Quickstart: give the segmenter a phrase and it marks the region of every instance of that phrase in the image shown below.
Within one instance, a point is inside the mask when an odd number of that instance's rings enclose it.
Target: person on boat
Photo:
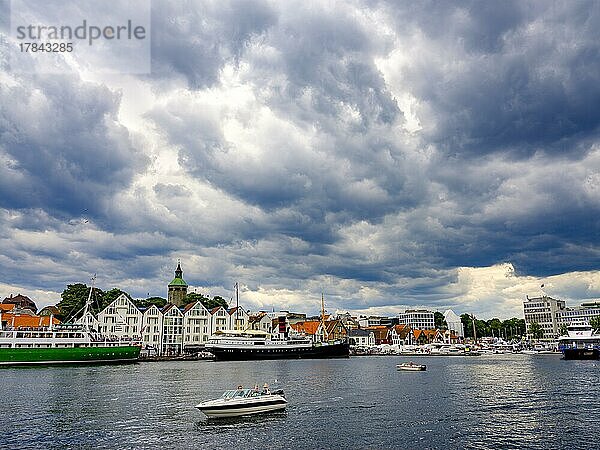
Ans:
[[[269,387],[267,383],[266,382],[263,386],[263,389],[262,394],[265,395],[271,394],[270,393]]]
[[[237,388],[238,390],[242,390],[243,389],[243,385],[238,385]]]

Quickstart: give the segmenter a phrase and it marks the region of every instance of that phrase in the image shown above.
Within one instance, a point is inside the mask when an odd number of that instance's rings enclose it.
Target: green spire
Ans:
[[[171,283],[169,283],[169,286],[187,286],[187,283],[182,279],[183,272],[180,266],[180,265],[179,261],[176,269],[175,272],[175,277]]]

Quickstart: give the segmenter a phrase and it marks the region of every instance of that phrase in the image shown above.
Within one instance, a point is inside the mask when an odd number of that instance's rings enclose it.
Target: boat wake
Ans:
[[[310,404],[326,404],[336,402],[343,400],[343,397],[332,397],[332,398],[317,400],[309,402],[307,403]]]
[[[231,428],[239,429],[239,427],[253,429],[257,426],[265,425],[285,419],[287,416],[287,412],[284,410],[273,412],[241,416],[222,418],[206,418],[197,422],[195,427],[204,431],[209,431],[213,430],[217,432]]]

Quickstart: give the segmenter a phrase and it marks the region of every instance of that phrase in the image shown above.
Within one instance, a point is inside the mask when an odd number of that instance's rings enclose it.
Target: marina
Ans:
[[[566,361],[559,358],[539,358],[518,354],[499,354],[492,357],[464,358],[413,358],[414,362],[427,364],[427,370],[416,376],[401,376],[395,366],[405,360],[402,356],[356,358],[213,362],[209,361],[171,361],[122,365],[1,368],[0,394],[12,412],[5,417],[5,427],[12,432],[3,434],[1,446],[9,448],[38,448],[42,441],[46,448],[82,447],[87,448],[229,448],[314,448],[314,435],[319,435],[319,446],[326,449],[343,448],[594,448],[600,428],[600,417],[596,399],[600,395],[599,368],[597,361]],[[284,387],[288,404],[283,411],[213,421],[205,418],[194,406],[201,400],[218,398],[224,390],[266,382],[273,386]]]

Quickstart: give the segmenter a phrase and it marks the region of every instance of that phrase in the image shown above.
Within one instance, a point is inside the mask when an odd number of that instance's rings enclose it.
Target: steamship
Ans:
[[[0,316],[0,366],[43,364],[63,364],[133,362],[138,360],[141,348],[141,342],[130,340],[116,340],[96,332],[91,326],[91,315],[90,311],[93,282],[85,306],[81,323],[75,324],[55,324],[51,315],[48,327],[30,327],[23,329],[15,329],[8,323],[4,323]]]
[[[326,334],[325,322],[322,321],[323,335],[320,342],[315,342],[306,337],[297,335],[290,335],[287,330],[286,317],[280,317],[276,332],[272,333],[256,330],[229,330],[217,331],[206,344],[206,349],[214,355],[215,360],[246,360],[279,359],[324,358],[340,358],[349,356],[349,343],[342,339],[330,340]]]
[[[331,340],[320,342],[312,342],[309,338],[299,337],[276,338],[267,332],[255,330],[224,330],[214,334],[206,345],[206,349],[212,353],[216,360],[246,360],[279,359],[324,358],[349,357],[349,344],[343,340]]]

